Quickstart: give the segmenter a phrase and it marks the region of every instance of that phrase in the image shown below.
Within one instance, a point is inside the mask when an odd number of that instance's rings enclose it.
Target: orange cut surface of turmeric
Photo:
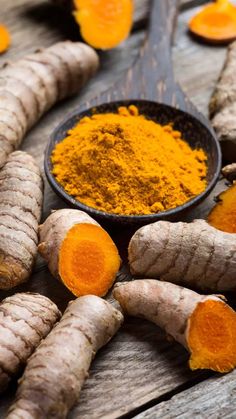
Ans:
[[[4,25],[0,24],[0,54],[5,52],[9,47],[11,42],[10,34],[8,30]]]
[[[187,342],[191,353],[189,364],[192,370],[201,369],[210,369],[218,372],[225,373],[230,371],[235,368],[236,364],[236,313],[226,304],[222,301],[207,300],[199,303],[189,319],[188,338]]]
[[[236,233],[236,182],[228,189],[219,195],[219,200],[208,216],[208,220],[209,224],[216,228],[225,232],[232,233]]]
[[[81,296],[91,294],[99,296],[105,296],[114,281],[120,265],[120,258],[116,247],[107,232],[97,225],[87,224],[75,224],[68,232],[61,246],[59,256],[59,274],[62,281],[69,290],[76,296]]]
[[[191,32],[200,37],[210,42],[230,42],[236,38],[236,7],[227,0],[217,0],[216,2],[205,7],[190,20],[189,24],[189,28]]]
[[[127,38],[130,32],[132,26],[133,8],[133,4],[132,0],[74,0],[75,11],[73,12],[76,21],[80,26],[82,36],[86,42],[95,48],[102,49],[110,49],[115,47]]]

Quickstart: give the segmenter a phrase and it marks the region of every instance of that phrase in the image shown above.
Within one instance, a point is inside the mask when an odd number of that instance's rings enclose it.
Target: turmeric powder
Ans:
[[[180,132],[175,130],[171,124],[162,126],[151,120],[146,119],[144,115],[139,115],[138,109],[132,104],[129,108],[120,107],[117,113],[95,114],[90,117],[85,117],[72,129],[68,133],[66,138],[57,144],[52,154],[53,173],[57,181],[64,187],[65,191],[81,202],[91,207],[114,214],[135,215],[156,213],[170,209],[183,204],[203,191],[206,187],[207,159],[205,152],[201,149],[194,150],[183,140]]]

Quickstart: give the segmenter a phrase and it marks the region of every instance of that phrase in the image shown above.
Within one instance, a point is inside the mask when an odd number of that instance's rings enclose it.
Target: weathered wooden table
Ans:
[[[208,372],[190,372],[187,365],[188,354],[181,346],[173,342],[168,342],[163,332],[153,325],[141,320],[128,319],[117,335],[105,349],[101,350],[91,367],[90,376],[86,382],[77,405],[69,417],[86,419],[101,418],[135,417],[140,418],[236,418],[236,380],[236,371],[224,376]],[[43,153],[51,132],[60,120],[80,103],[103,91],[117,80],[123,70],[129,68],[139,52],[145,36],[148,5],[148,0],[136,0],[139,5],[136,15],[134,30],[128,41],[114,51],[101,53],[101,70],[79,96],[60,104],[45,116],[26,138],[22,147],[33,155],[43,166]],[[13,44],[9,52],[0,58],[0,64],[43,46],[47,46],[58,40],[68,38],[75,40],[78,36],[77,29],[71,20],[66,20],[63,14],[46,0],[15,0],[8,1],[0,0],[1,21],[10,27],[13,38]],[[196,106],[206,115],[209,98],[222,66],[226,51],[225,47],[211,47],[199,44],[191,39],[187,33],[186,24],[191,15],[196,11],[195,7],[204,2],[200,0],[182,0],[182,9],[179,17],[173,50],[173,60],[177,79]],[[38,291],[50,297],[63,309],[72,296],[63,286],[52,278],[42,260],[38,259],[32,278],[28,283],[15,291],[24,290]],[[190,214],[189,219],[205,217],[213,203],[213,199],[225,186],[224,181],[220,181],[211,195],[197,210]],[[46,182],[45,194],[44,217],[48,215],[51,209],[61,208],[66,205],[54,194]],[[15,384],[0,400],[0,417],[3,418],[15,392]],[[0,292],[0,298],[6,297],[7,293]]]

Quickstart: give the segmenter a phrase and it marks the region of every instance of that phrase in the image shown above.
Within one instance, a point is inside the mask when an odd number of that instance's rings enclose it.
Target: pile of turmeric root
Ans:
[[[1,110],[0,133],[0,289],[11,289],[29,279],[38,250],[46,261],[50,272],[68,288],[76,298],[68,306],[63,316],[55,304],[43,295],[28,293],[18,293],[2,301],[0,305],[0,391],[4,391],[12,379],[21,375],[15,401],[8,413],[7,419],[46,417],[65,418],[77,400],[96,352],[112,338],[121,326],[125,315],[142,317],[158,325],[189,351],[190,355],[189,365],[191,369],[209,369],[220,372],[228,372],[236,367],[236,313],[226,302],[224,297],[213,293],[236,290],[236,243],[235,212],[236,178],[235,163],[223,169],[223,174],[233,185],[219,197],[219,201],[208,217],[208,221],[196,220],[192,223],[160,221],[143,227],[136,231],[129,243],[128,255],[131,274],[138,279],[125,283],[117,283],[113,290],[114,304],[102,299],[114,285],[121,262],[118,250],[108,233],[86,213],[73,209],[62,209],[54,212],[40,225],[43,201],[43,179],[39,168],[33,157],[23,151],[17,151],[26,132],[54,103],[78,91],[88,78],[92,76],[98,67],[98,57],[90,47],[77,43],[63,42],[24,58],[14,64],[10,64],[3,70],[0,85]],[[205,291],[201,295],[192,289]]]

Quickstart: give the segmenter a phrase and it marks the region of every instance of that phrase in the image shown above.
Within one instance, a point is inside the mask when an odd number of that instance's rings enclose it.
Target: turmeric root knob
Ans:
[[[228,372],[236,367],[236,314],[227,304],[222,301],[212,300],[210,299],[199,303],[189,319],[188,338],[187,337],[188,343],[191,354],[189,365],[192,370],[199,369],[209,369],[223,373]]]
[[[75,9],[74,14],[76,21],[80,25],[81,33],[86,42],[95,48],[106,49],[114,48],[127,37],[131,29],[133,10],[132,0],[112,0],[108,1],[100,0],[74,0]]]
[[[110,237],[101,227],[90,224],[77,224],[69,230],[61,246],[59,258],[59,274],[63,282],[72,293],[77,296],[81,296],[93,293],[98,296],[104,296],[113,283],[116,274],[119,269],[120,261],[117,249]]]
[[[39,251],[46,260],[51,273],[57,278],[61,280],[64,284],[74,295],[79,296],[90,294],[100,296],[104,296],[112,285],[114,281],[120,265],[120,258],[116,247],[109,235],[100,225],[87,214],[81,211],[72,209],[62,209],[52,213],[40,228],[40,240]]]

